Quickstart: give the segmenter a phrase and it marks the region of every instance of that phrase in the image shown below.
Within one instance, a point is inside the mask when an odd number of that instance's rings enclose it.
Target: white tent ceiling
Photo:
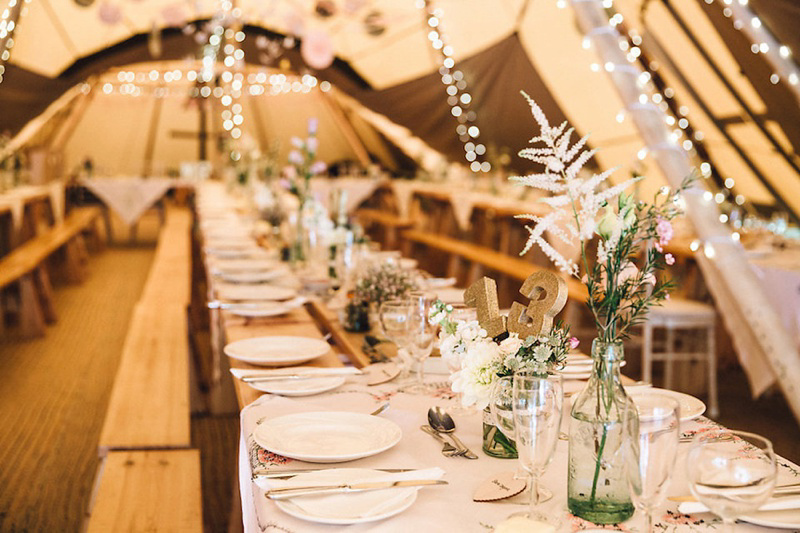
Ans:
[[[759,120],[768,109],[756,86],[748,79],[707,16],[701,1],[670,2],[701,46],[703,55],[682,29],[664,1],[616,0],[613,8],[625,18],[625,25],[650,41],[661,43],[663,50],[643,45],[660,64],[659,75],[672,90],[693,131],[701,133],[703,144],[722,180],[732,179],[731,198],[741,196],[745,201],[771,204],[777,197],[800,213],[800,163],[789,140],[776,120]],[[535,68],[539,71],[551,95],[580,132],[591,132],[593,145],[603,148],[597,158],[602,167],[622,166],[617,179],[625,178],[633,168],[655,175],[648,183],[649,191],[663,183],[631,120],[627,118],[610,76],[597,67],[596,51],[583,47],[584,41],[565,2],[514,0],[437,0],[434,5],[440,10],[438,30],[445,32],[457,64],[516,33]],[[336,56],[344,61],[375,90],[396,86],[438,70],[440,59],[426,36],[430,30],[423,15],[424,1],[370,0],[338,0],[327,3],[337,8],[335,16],[321,17],[315,14],[316,0],[237,0],[242,23],[282,34],[303,37],[320,29],[331,36]],[[98,0],[86,8],[65,0],[41,0],[31,3],[17,30],[11,63],[52,78],[78,61],[133,37],[183,20],[192,21],[212,18],[220,4],[218,0]],[[365,17],[377,12],[387,29],[376,37],[365,30]],[[520,86],[505,86],[509,98],[516,98]],[[727,82],[727,86],[708,64],[709,56]],[[481,101],[473,102],[480,122],[491,118],[480,117]],[[193,28],[202,36],[203,24],[193,24]],[[247,60],[258,64],[264,58],[250,56]],[[522,148],[526,140],[521,138],[515,149]],[[116,14],[120,21],[109,25]]]

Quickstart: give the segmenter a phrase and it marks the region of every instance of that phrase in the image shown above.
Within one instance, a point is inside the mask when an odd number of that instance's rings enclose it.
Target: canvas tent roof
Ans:
[[[750,44],[723,14],[723,2],[617,0],[612,7],[624,17],[624,27],[644,37],[641,49],[651,62],[658,61],[660,82],[674,90],[671,107],[686,111],[692,131],[699,131],[703,142],[692,142],[714,166],[714,188],[721,188],[727,178],[733,180],[732,193],[750,203],[786,206],[794,213],[800,212],[800,166],[795,151],[800,142],[800,107],[786,83],[771,84],[769,67],[760,55],[749,52]],[[622,166],[621,178],[632,168],[642,168],[638,158],[644,145],[607,75],[596,71],[596,51],[583,48],[584,38],[564,2],[441,0],[434,4],[442,11],[440,30],[446,31],[458,68],[464,72],[484,144],[504,147],[514,154],[530,135],[530,121],[519,119],[528,112],[518,90],[525,89],[554,117],[566,117],[582,132],[591,132],[593,144],[604,147],[597,160],[602,167]],[[247,36],[243,47],[247,61],[258,64],[264,56],[255,44],[257,35],[278,36],[321,29],[332,35],[337,61],[318,75],[368,107],[410,130],[452,160],[463,161],[463,151],[438,73],[439,63],[427,37],[428,29],[417,3],[384,0],[339,2],[338,14],[325,18],[315,15],[315,1],[238,1]],[[7,111],[0,126],[16,131],[69,87],[111,67],[151,60],[147,38],[153,27],[163,27],[161,60],[180,60],[197,49],[196,36],[165,25],[181,20],[208,20],[217,8],[217,1],[144,0],[135,2],[104,0],[83,8],[76,3],[45,0],[31,3],[14,36],[15,43],[0,91],[0,102]],[[800,9],[789,0],[751,2],[761,19],[786,46],[800,49],[791,21],[800,22]],[[364,17],[374,11],[381,13],[387,29],[375,37],[364,30]],[[282,53],[296,71],[308,71],[295,47]],[[111,6],[122,16],[118,24],[103,23],[100,15]],[[648,156],[644,161],[646,173],[659,174]],[[512,156],[512,164],[525,171],[525,162]]]

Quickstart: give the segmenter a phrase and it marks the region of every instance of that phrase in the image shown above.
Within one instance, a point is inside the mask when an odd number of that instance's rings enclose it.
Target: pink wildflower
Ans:
[[[660,219],[656,226],[656,233],[660,240],[654,245],[659,252],[663,252],[663,247],[667,245],[672,238],[674,233],[672,225],[668,220],[664,219]]]
[[[578,347],[580,343],[579,339],[573,336],[569,340],[569,345],[570,349],[574,350]]]
[[[667,265],[674,265],[675,261],[675,260],[674,256],[670,253],[666,253],[668,254],[665,254],[665,261]]]
[[[327,168],[326,164],[321,161],[317,161],[312,164],[310,168],[310,172],[313,174],[318,174],[324,172]]]

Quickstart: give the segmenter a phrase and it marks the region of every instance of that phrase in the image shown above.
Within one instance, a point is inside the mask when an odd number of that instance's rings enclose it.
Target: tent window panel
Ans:
[[[739,64],[730,51],[704,12],[704,8],[697,2],[673,2],[672,4],[692,31],[694,36],[701,42],[704,48],[750,108],[757,114],[765,112],[766,108],[765,104],[754,87],[742,73]]]
[[[763,136],[754,126],[747,124],[733,125],[728,128],[731,134],[745,149],[753,161],[770,183],[796,212],[800,212],[800,180],[792,167],[788,165],[781,155],[774,151],[771,146]]]
[[[787,153],[792,154],[793,158],[800,163],[796,154],[794,154],[794,148],[786,135],[780,124],[773,120],[767,120],[765,123],[765,127]]]
[[[681,66],[681,71],[703,100],[707,102],[713,114],[717,116],[737,115],[741,113],[740,105],[730,93],[708,65],[700,54],[665,7],[659,3],[652,3],[647,15],[648,30],[653,33],[666,49],[666,53]]]

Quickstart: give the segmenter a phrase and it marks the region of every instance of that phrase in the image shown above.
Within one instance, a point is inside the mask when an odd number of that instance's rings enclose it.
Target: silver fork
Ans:
[[[441,452],[444,456],[449,457],[461,456],[463,452],[460,451],[431,427],[427,425],[421,425],[420,429],[433,437],[443,445]]]

